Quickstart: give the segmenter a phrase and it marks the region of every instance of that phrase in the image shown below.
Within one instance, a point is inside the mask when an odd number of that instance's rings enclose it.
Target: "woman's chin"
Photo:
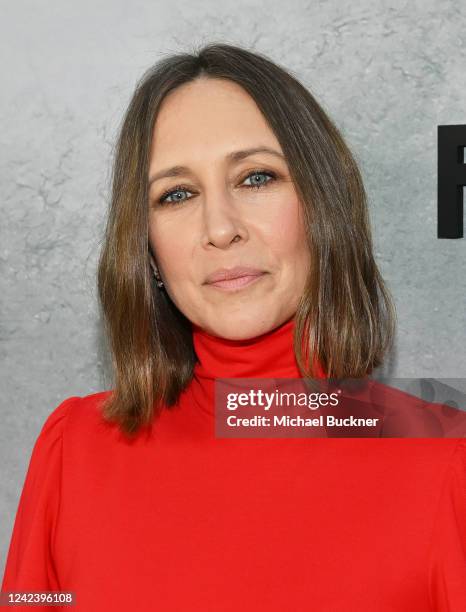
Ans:
[[[273,321],[269,322],[261,320],[259,314],[253,313],[246,319],[245,315],[228,317],[226,312],[219,313],[218,321],[211,325],[201,325],[201,327],[211,334],[228,340],[237,341],[246,340],[266,333],[274,327]]]

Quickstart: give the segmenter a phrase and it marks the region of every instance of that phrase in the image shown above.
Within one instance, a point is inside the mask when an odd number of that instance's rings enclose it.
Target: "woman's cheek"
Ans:
[[[276,217],[276,229],[275,234],[277,242],[277,246],[282,254],[292,254],[298,249],[303,237],[304,230],[302,226],[302,222],[299,215],[299,210],[296,203],[292,202],[283,207],[280,215]]]

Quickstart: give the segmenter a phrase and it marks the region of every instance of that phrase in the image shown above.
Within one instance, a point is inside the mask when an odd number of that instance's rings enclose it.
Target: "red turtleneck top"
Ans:
[[[193,326],[194,345],[198,360],[193,379],[174,408],[164,410],[148,433],[128,442],[115,425],[103,422],[98,403],[109,391],[65,399],[47,418],[34,446],[16,516],[1,591],[63,591],[75,593],[75,610],[86,612],[186,612],[290,611],[349,612],[466,612],[466,439],[274,438],[223,439],[214,435],[213,389],[215,377],[274,378],[300,377],[292,348],[293,318],[271,332],[247,341],[226,341]]]

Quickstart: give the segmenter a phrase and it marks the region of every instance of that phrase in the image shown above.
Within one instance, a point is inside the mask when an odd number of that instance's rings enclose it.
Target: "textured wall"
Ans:
[[[184,50],[211,40],[242,44],[265,53],[292,70],[308,86],[342,130],[361,165],[368,193],[378,262],[396,300],[398,315],[397,346],[390,364],[392,375],[402,377],[466,377],[466,240],[437,240],[436,235],[436,132],[438,124],[466,123],[466,95],[464,86],[466,5],[452,1],[379,2],[356,0],[349,6],[339,0],[296,2],[240,0],[202,3],[111,0],[39,3],[22,1],[3,4],[0,34],[2,57],[1,120],[1,316],[0,327],[2,425],[0,435],[1,452],[0,559],[2,566],[18,500],[33,443],[46,416],[67,396],[88,394],[108,387],[109,378],[95,294],[95,269],[108,196],[109,163],[115,131],[136,82],[146,68],[163,54]]]

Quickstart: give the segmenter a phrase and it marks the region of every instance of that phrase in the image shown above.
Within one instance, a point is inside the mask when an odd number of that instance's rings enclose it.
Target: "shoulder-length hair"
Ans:
[[[229,79],[240,85],[255,101],[280,143],[303,210],[307,239],[313,264],[295,316],[294,351],[303,378],[317,378],[316,359],[330,378],[359,378],[370,374],[391,347],[395,332],[395,307],[374,260],[365,190],[357,164],[339,131],[309,91],[289,72],[261,54],[231,44],[209,43],[193,54],[181,53],[165,57],[144,73],[136,88],[123,119],[116,145],[112,176],[112,192],[104,239],[98,266],[98,292],[111,352],[115,379],[113,392],[107,396],[102,407],[106,419],[118,423],[125,434],[132,434],[175,403],[192,378],[196,358],[190,323],[169,298],[166,291],[158,288],[151,270],[148,234],[148,179],[150,150],[155,121],[163,98],[178,87],[199,77]]]

